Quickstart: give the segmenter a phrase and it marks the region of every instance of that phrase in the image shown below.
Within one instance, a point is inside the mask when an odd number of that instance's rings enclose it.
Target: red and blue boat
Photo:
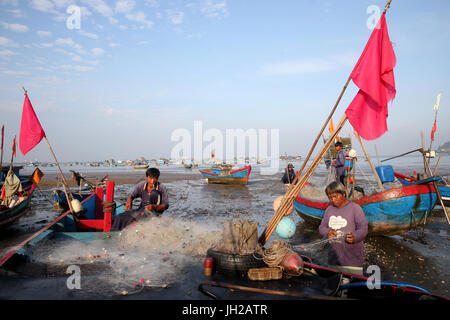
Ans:
[[[450,184],[448,184],[441,178],[436,181],[437,183],[440,194],[445,206],[450,206]],[[425,179],[419,180],[415,177],[396,172],[394,172],[394,174],[398,181],[403,185],[407,185],[421,183],[428,183],[429,179]]]
[[[251,166],[249,165],[242,168],[235,170],[231,170],[231,166],[215,166],[210,169],[199,170],[203,176],[207,178],[208,183],[219,184],[236,184],[247,185],[248,181],[251,170]]]
[[[424,223],[426,218],[430,213],[436,204],[437,196],[433,184],[424,184],[414,183],[409,185],[400,187],[394,187],[383,192],[361,197],[353,201],[361,206],[368,222],[369,231],[369,235],[392,235],[401,234]],[[298,214],[306,221],[314,224],[319,225],[324,215],[326,208],[331,204],[327,201],[309,199],[299,195],[293,201],[294,207]]]

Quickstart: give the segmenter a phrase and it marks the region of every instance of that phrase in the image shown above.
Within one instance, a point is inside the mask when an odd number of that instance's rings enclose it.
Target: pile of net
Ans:
[[[186,276],[189,266],[196,264],[204,257],[208,248],[217,244],[219,240],[217,225],[178,220],[168,217],[152,217],[131,225],[120,232],[115,239],[96,240],[87,244],[78,240],[50,241],[45,245],[38,247],[32,257],[32,261],[49,265],[53,268],[75,265],[80,266],[84,277],[83,271],[94,266],[101,269],[93,280],[87,281],[82,281],[82,289],[107,294],[130,294],[138,292],[147,287],[160,287],[164,288],[175,282],[182,281]]]

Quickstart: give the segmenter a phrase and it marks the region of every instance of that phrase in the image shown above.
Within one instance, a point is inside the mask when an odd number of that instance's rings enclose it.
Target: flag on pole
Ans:
[[[3,150],[4,138],[4,125],[2,125],[2,130],[1,145],[1,150]]]
[[[439,93],[437,97],[436,102],[433,108],[435,111],[435,117],[434,124],[432,128],[431,135],[431,140],[434,141],[434,135],[436,131],[436,127],[437,113],[439,107],[441,95],[441,93]]]
[[[334,131],[334,127],[332,118],[331,117],[329,126],[328,130],[330,133],[331,135]]]
[[[396,57],[389,36],[385,17],[385,13],[383,13],[369,40],[350,77],[360,90],[345,112],[350,123],[362,138],[369,140],[375,140],[387,131],[387,125],[386,120],[388,116],[388,109],[387,105],[395,96],[396,92],[394,74],[393,70],[396,64]]]
[[[25,93],[25,99],[23,107],[19,143],[19,147],[23,155],[25,155],[32,149],[45,137],[45,133],[36,115],[29,99],[27,93]]]
[[[434,135],[436,131],[436,121],[435,119],[434,123],[431,133],[431,140],[434,141]]]
[[[13,157],[16,157],[16,135],[13,140],[12,149],[12,153]]]

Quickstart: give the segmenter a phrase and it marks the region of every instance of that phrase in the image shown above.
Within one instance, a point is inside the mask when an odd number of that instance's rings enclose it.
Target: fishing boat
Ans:
[[[199,170],[203,176],[207,178],[209,184],[238,184],[245,185],[248,183],[248,179],[251,171],[251,166],[249,165],[239,169],[233,170],[231,165],[223,164],[217,165],[212,167],[211,169]]]
[[[368,235],[392,235],[401,234],[423,223],[432,210],[436,203],[437,197],[434,186],[431,184],[414,183],[409,185],[400,187],[393,187],[388,190],[370,195],[364,196],[352,201],[361,206],[368,222]],[[311,199],[299,195],[293,200],[294,208],[301,217],[306,221],[319,225],[324,215],[326,208],[331,204],[327,201]]]
[[[34,192],[43,174],[39,169],[36,169],[34,173],[26,180],[21,180],[22,187],[23,191],[21,196],[17,197],[12,206],[6,206],[0,205],[0,229],[6,228],[10,226],[16,222],[28,211],[31,200]]]
[[[424,183],[428,183],[430,179],[420,179],[420,180],[413,176],[406,175],[398,172],[394,172],[394,174],[398,181],[403,185],[417,184]],[[447,183],[441,178],[436,181],[437,183],[438,188],[445,206],[450,206],[450,184]]]
[[[135,170],[143,170],[148,169],[149,165],[150,164],[145,164],[141,165],[134,165],[133,168]]]
[[[83,209],[82,213],[72,214],[69,210],[62,214],[52,222],[28,238],[8,252],[0,259],[0,267],[12,258],[22,260],[28,258],[35,248],[45,240],[53,241],[59,239],[73,239],[83,241],[87,243],[97,240],[110,241],[114,241],[117,237],[118,232],[110,232],[112,222],[114,217],[124,212],[123,205],[119,202],[114,200],[114,181],[108,181],[105,195],[102,187],[97,187],[95,192],[81,202]]]

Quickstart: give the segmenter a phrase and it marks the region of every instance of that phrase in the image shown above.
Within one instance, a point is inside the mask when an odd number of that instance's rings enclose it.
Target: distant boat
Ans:
[[[434,186],[430,184],[412,184],[398,188],[395,187],[383,192],[361,197],[353,201],[361,206],[368,222],[369,230],[369,235],[392,235],[401,234],[419,225],[425,221],[426,216],[430,214],[437,201],[437,197]],[[305,220],[314,224],[319,225],[324,215],[326,208],[331,204],[327,201],[310,199],[299,195],[293,201],[294,207],[298,214]]]
[[[212,169],[199,170],[203,176],[208,179],[208,183],[213,184],[240,184],[244,185],[248,183],[248,179],[251,171],[251,166],[249,165],[237,170],[232,170],[231,165],[219,165],[211,168]]]
[[[144,164],[146,165],[137,165],[133,166],[133,169],[137,170],[141,170],[146,169],[149,167],[149,164]]]
[[[39,176],[38,181],[33,180],[34,174],[25,180],[21,180],[23,192],[23,196],[18,197],[16,202],[10,207],[0,206],[0,229],[6,228],[10,226],[20,219],[28,210],[34,191],[37,186],[37,183],[39,183],[40,177]],[[42,174],[39,169],[35,169],[40,173]]]
[[[442,178],[437,181],[437,183],[440,194],[445,206],[450,206],[450,184],[447,184]],[[427,179],[418,180],[417,178],[400,173],[396,172],[394,172],[394,174],[398,181],[404,185],[407,185],[421,183],[426,183]]]
[[[193,164],[184,164],[183,166],[185,167],[183,168],[190,169],[193,167]]]

